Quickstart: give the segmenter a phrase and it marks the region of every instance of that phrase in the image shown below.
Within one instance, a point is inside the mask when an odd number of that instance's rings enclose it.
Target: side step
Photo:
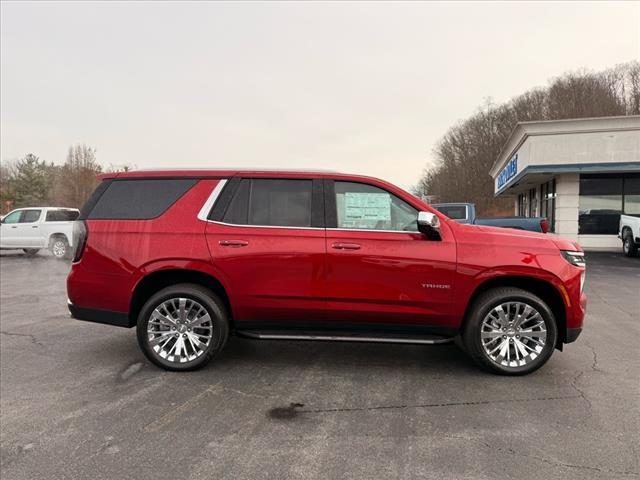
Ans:
[[[342,332],[338,333],[316,332],[306,332],[302,331],[298,332],[243,330],[237,330],[236,334],[243,337],[255,339],[268,340],[291,340],[324,341],[355,342],[408,344],[428,344],[430,345],[451,343],[454,339],[450,337],[442,337],[430,335],[403,335],[390,333],[386,334],[350,333]]]

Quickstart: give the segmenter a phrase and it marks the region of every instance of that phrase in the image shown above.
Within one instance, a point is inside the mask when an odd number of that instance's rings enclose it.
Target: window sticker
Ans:
[[[360,220],[371,221],[391,221],[391,198],[389,194],[383,193],[369,193],[345,192],[345,220],[349,222],[355,222]]]

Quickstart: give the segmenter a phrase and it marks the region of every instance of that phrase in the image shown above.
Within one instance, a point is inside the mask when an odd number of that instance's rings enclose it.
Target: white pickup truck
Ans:
[[[635,256],[640,246],[640,216],[621,215],[620,220],[619,233],[618,237],[623,241],[623,250],[624,254],[630,257]]]
[[[3,217],[0,226],[0,249],[21,249],[28,255],[35,255],[40,249],[48,248],[56,258],[66,258],[70,255],[73,239],[72,235],[74,222],[79,217],[79,210],[68,208],[46,207],[38,207],[36,208],[23,208],[14,210]]]

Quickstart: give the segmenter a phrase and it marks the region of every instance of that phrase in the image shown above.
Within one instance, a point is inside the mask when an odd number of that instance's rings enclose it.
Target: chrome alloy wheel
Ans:
[[[52,248],[52,252],[55,257],[60,258],[64,257],[66,253],[66,245],[64,241],[60,240],[57,240],[53,243]]]
[[[198,302],[189,298],[181,298],[167,299],[154,309],[149,319],[147,327],[147,337],[149,346],[159,357],[170,362],[183,363],[194,360],[204,353],[212,341],[213,333],[213,322],[207,310]]]
[[[542,352],[545,347],[547,336],[546,324],[540,313],[530,305],[520,302],[506,302],[494,307],[484,318],[480,332],[482,345],[485,353],[493,362],[505,367],[520,367],[528,364],[535,360]]]

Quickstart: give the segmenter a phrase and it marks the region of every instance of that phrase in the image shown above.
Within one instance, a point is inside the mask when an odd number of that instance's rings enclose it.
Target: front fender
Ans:
[[[514,285],[529,281],[542,282],[552,286],[562,300],[565,311],[572,305],[567,291],[561,279],[550,271],[535,267],[523,266],[500,266],[480,270],[474,272],[468,271],[465,273],[459,271],[458,281],[454,290],[455,293],[454,298],[460,298],[466,300],[456,304],[456,316],[462,321],[471,301],[477,293],[489,284],[493,283],[508,286],[510,279],[514,279]]]

